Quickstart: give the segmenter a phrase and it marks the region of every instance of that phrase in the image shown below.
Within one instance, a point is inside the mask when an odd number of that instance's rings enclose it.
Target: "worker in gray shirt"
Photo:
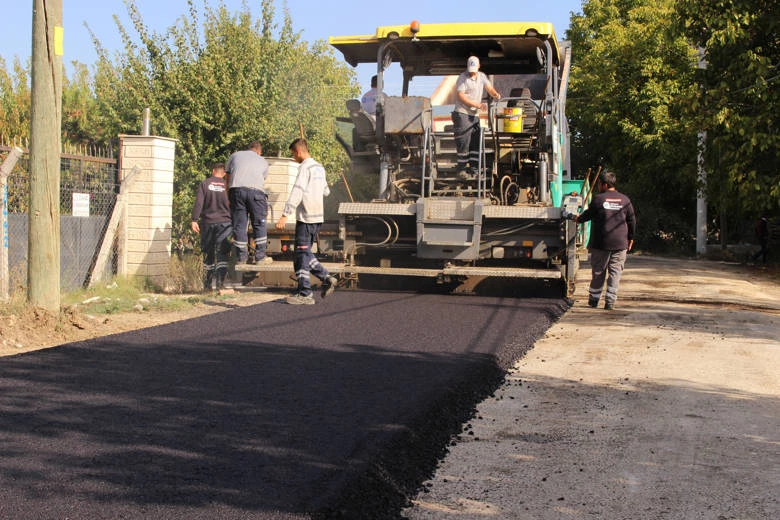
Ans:
[[[456,144],[458,177],[463,180],[473,179],[478,171],[480,156],[480,142],[481,136],[479,111],[487,108],[486,104],[482,102],[483,91],[487,91],[490,96],[496,99],[502,98],[485,74],[480,71],[480,60],[475,56],[470,56],[467,61],[467,70],[459,75],[456,84],[457,98],[455,108],[451,115],[453,123],[455,146]]]
[[[262,147],[260,142],[254,141],[247,150],[235,152],[229,158],[225,169],[229,174],[229,197],[234,239],[234,244],[237,250],[239,263],[248,262],[248,234],[247,230],[248,216],[251,221],[255,243],[255,263],[270,263],[273,259],[266,256],[267,237],[266,220],[268,208],[267,197],[264,188],[269,169],[268,163],[262,155]]]

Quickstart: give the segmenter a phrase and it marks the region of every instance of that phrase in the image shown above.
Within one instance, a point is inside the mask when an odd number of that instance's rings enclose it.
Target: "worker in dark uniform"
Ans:
[[[752,261],[756,262],[761,256],[764,264],[766,264],[769,252],[769,241],[770,237],[769,220],[765,215],[762,215],[757,222],[755,232],[760,248],[752,257]]]
[[[212,167],[210,177],[201,182],[196,195],[196,199],[192,212],[191,229],[200,235],[204,269],[203,284],[204,291],[212,290],[212,280],[216,280],[216,289],[220,290],[223,286],[227,271],[228,257],[231,248],[230,239],[232,232],[231,217],[225,178],[226,174],[225,165],[221,163],[215,163]]]
[[[625,264],[627,253],[633,248],[636,222],[634,210],[631,200],[625,195],[616,190],[616,178],[613,172],[605,170],[599,176],[599,193],[593,197],[587,209],[575,218],[577,223],[592,221],[588,248],[591,255],[592,279],[589,289],[589,297],[588,304],[592,307],[597,307],[606,281],[605,309],[612,310],[616,302],[620,279]]]

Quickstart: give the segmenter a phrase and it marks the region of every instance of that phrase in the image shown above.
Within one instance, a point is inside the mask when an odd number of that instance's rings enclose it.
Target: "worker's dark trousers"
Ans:
[[[479,119],[478,115],[470,115],[452,111],[451,115],[453,123],[454,137],[457,154],[457,168],[459,172],[468,170],[469,166],[476,173],[479,163],[480,136]]]
[[[295,245],[294,268],[298,283],[298,293],[303,296],[308,296],[312,294],[311,281],[311,274],[323,281],[327,279],[329,275],[328,271],[321,264],[312,251],[312,248],[316,239],[321,224],[317,223],[311,224],[300,222],[296,222],[295,235]]]
[[[594,302],[598,302],[604,287],[605,279],[607,288],[605,298],[605,304],[614,304],[617,299],[617,295],[621,276],[627,256],[627,250],[611,250],[590,249],[591,256],[592,278],[589,290],[589,301]]]
[[[247,223],[249,218],[252,226],[255,243],[255,260],[261,260],[266,256],[267,238],[266,220],[267,214],[267,195],[261,190],[243,187],[229,189],[229,197],[234,238],[234,244],[237,250],[239,263],[248,259],[248,242]]]
[[[752,257],[752,261],[756,262],[760,256],[764,264],[766,265],[769,251],[768,244],[768,239],[759,239],[760,249]]]
[[[222,288],[227,271],[228,261],[231,245],[229,239],[232,232],[232,227],[231,222],[225,222],[219,223],[202,224],[200,230],[201,248],[203,255],[203,260],[204,274],[203,281],[204,289],[210,290],[212,285],[212,280],[216,279],[216,289]]]

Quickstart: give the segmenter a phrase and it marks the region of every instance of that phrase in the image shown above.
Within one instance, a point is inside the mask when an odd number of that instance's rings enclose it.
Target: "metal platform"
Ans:
[[[522,219],[561,220],[561,208],[540,204],[519,204],[511,206],[500,206],[487,203],[483,207],[482,214],[487,219]],[[417,210],[416,203],[340,203],[339,208],[339,214],[355,216],[416,216]],[[437,199],[438,198],[426,199],[445,206],[449,202],[460,202],[473,199],[452,197]]]
[[[514,278],[559,279],[563,278],[559,269],[545,269],[498,267],[468,266],[450,266],[439,269],[429,268],[374,267],[370,266],[349,265],[342,263],[329,263],[323,262],[322,265],[332,274],[363,274],[420,277],[455,276],[473,276]],[[237,272],[294,272],[293,263],[289,261],[282,261],[269,264],[239,264],[234,267]]]

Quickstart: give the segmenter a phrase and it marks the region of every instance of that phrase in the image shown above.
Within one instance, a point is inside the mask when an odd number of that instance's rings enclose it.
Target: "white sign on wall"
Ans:
[[[89,217],[90,213],[90,193],[72,193],[72,215],[79,217]]]

